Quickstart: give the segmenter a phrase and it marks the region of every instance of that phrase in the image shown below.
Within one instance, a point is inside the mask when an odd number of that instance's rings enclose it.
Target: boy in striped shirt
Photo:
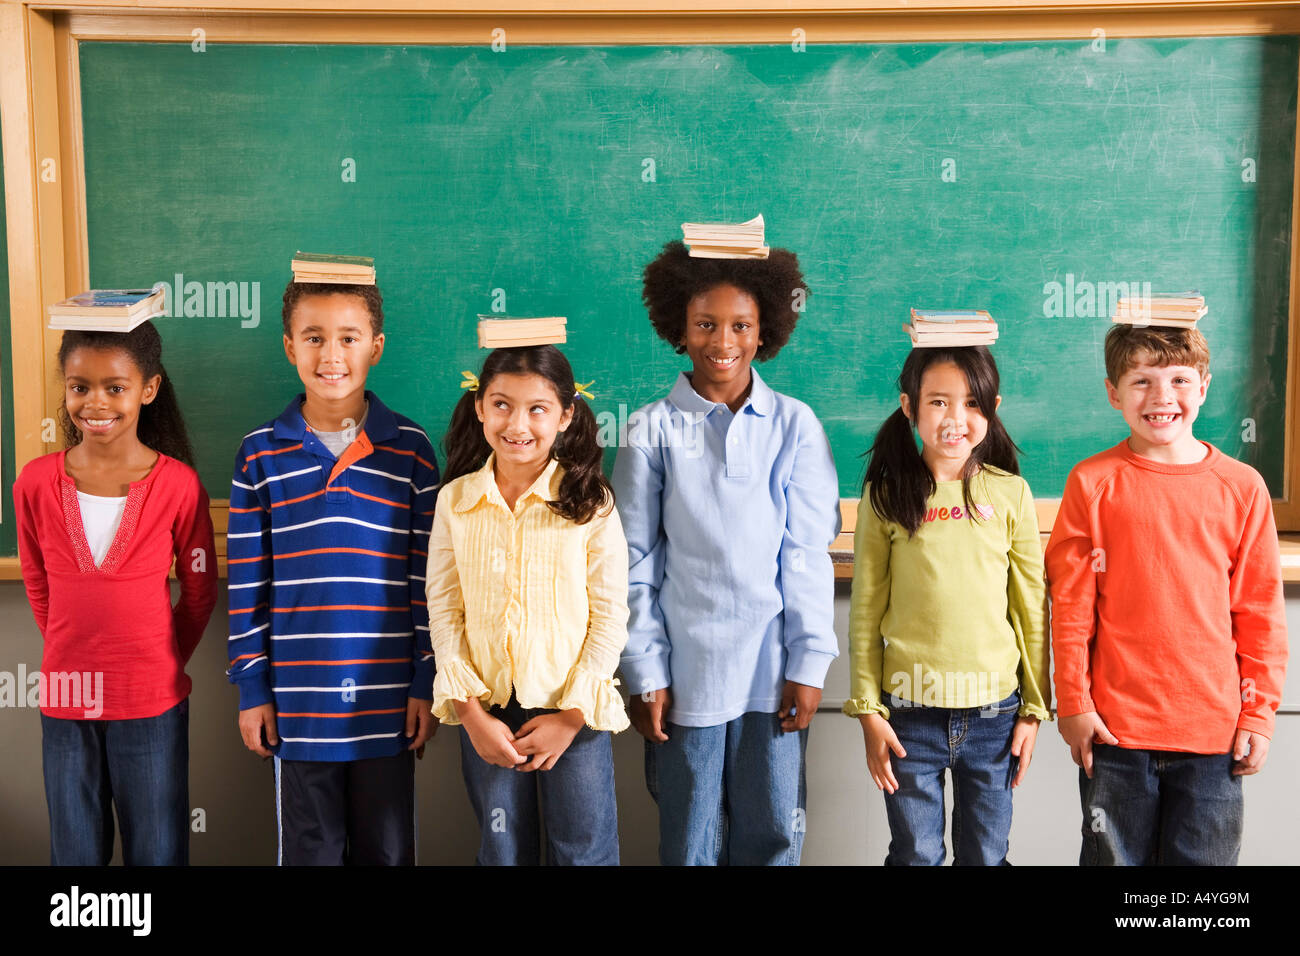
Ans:
[[[283,298],[284,349],[305,387],[280,416],[245,436],[234,466],[228,532],[230,631],[228,676],[240,692],[239,727],[247,748],[261,756],[274,756],[281,864],[414,864],[414,763],[438,725],[430,710],[434,668],[424,596],[424,572],[438,477],[434,452],[424,431],[365,391],[366,376],[384,352],[382,301],[377,286],[289,283]]]

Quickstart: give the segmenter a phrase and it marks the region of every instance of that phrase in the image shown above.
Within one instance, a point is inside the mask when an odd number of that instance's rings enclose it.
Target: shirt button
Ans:
[[[729,440],[732,445],[739,444],[739,435],[732,435]]]
[[[509,551],[506,555],[507,559],[513,560],[514,556],[514,552],[513,551]]]

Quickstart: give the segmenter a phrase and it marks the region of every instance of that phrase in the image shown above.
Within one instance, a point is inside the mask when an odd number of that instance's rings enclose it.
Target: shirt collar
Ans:
[[[711,402],[696,392],[687,373],[681,372],[678,377],[669,395],[669,401],[680,410],[687,413],[695,413],[706,416],[717,408],[725,408],[725,404]],[[747,409],[760,416],[767,416],[771,414],[774,402],[772,389],[766,384],[752,365],[750,370],[752,379],[750,392],[740,410],[742,413]]]
[[[372,443],[391,440],[398,437],[399,431],[395,415],[371,392],[367,390],[364,394],[366,400],[369,404],[365,417],[363,430]],[[299,393],[289,404],[275,421],[273,427],[273,436],[278,439],[302,441],[305,437],[307,427],[300,408],[306,397],[304,393]]]
[[[464,494],[454,508],[459,514],[470,511],[486,498],[490,502],[497,503],[504,509],[509,510],[496,482],[494,472],[495,452],[492,452],[481,469],[469,475]],[[532,496],[547,502],[557,500],[562,476],[557,459],[552,458],[543,471],[527,490],[518,498],[521,502]]]

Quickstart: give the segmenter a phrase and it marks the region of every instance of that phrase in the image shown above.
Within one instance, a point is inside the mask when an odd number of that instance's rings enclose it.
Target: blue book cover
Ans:
[[[57,303],[53,308],[67,307],[117,309],[129,309],[153,295],[155,290],[151,289],[141,290],[89,290]]]
[[[913,308],[911,312],[913,318],[939,323],[953,323],[961,321],[991,321],[991,316],[986,310],[968,309],[919,309]]]

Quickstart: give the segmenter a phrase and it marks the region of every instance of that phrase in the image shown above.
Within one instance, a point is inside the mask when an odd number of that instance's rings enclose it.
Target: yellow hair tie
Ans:
[[[594,379],[590,382],[583,384],[576,382],[574,384],[576,394],[584,397],[590,401],[594,400],[594,396],[587,389],[594,383]]]
[[[460,383],[460,388],[476,392],[479,388],[479,379],[472,371],[464,370],[461,374],[465,380]]]

